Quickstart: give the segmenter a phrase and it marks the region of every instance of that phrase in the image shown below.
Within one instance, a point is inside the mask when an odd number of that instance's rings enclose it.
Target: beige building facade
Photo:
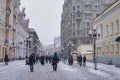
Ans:
[[[10,59],[13,59],[15,54],[15,49],[13,49],[15,44],[15,27],[17,23],[17,17],[19,8],[19,4],[20,0],[0,0],[0,60],[4,61],[2,60],[4,60],[4,55],[7,54]]]
[[[116,42],[116,38],[120,36],[120,0],[118,0],[115,2],[110,6],[102,12],[102,14],[93,20],[94,26],[95,28],[96,26],[97,32],[101,33],[100,34],[100,37],[101,38],[97,39],[96,45],[96,49],[97,57],[99,58],[97,58],[99,62],[107,62],[107,61],[111,62],[111,63],[116,65],[120,65],[120,43]]]

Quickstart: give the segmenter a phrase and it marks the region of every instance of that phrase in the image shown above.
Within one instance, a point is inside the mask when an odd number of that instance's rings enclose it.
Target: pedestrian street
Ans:
[[[21,61],[13,61],[8,63],[8,65],[3,65],[5,64],[1,62],[0,65],[0,80],[119,80],[120,78],[119,79],[115,79],[113,75],[113,78],[109,73],[101,72],[99,70],[95,72],[102,73],[101,74],[103,75],[93,73],[96,71],[93,69],[95,68],[93,68],[89,66],[84,67],[80,67],[77,63],[73,64],[73,66],[69,66],[69,65],[62,63],[64,62],[59,62],[57,71],[53,71],[52,66],[52,65],[48,63],[48,64],[43,65],[39,64],[35,64],[34,69],[33,73],[32,71],[31,73],[28,65],[25,65],[25,61],[23,60],[19,60]]]

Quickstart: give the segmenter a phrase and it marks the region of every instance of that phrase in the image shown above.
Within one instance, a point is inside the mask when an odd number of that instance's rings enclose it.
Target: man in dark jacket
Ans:
[[[59,59],[56,52],[55,51],[53,58],[52,57],[52,62],[53,70],[56,71],[57,69],[57,64],[59,61]]]
[[[82,56],[80,54],[78,57],[78,62],[81,67],[82,65]]]
[[[32,53],[29,58],[30,71],[33,72],[34,67],[35,57],[34,53]]]

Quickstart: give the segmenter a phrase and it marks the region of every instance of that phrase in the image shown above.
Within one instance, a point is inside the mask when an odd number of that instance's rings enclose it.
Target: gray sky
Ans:
[[[26,11],[26,18],[29,18],[30,20],[30,28],[34,28],[36,31],[38,35],[40,40],[43,44],[43,45],[47,45],[53,43],[53,40],[55,36],[60,36],[60,24],[61,18],[62,8],[64,0],[21,0],[21,6],[20,6],[21,8],[24,7],[26,8],[25,13]]]

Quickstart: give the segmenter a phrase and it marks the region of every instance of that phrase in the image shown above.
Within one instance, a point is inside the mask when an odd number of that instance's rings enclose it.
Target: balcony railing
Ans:
[[[10,16],[11,13],[11,10],[8,6],[6,9],[6,14],[7,12]]]

